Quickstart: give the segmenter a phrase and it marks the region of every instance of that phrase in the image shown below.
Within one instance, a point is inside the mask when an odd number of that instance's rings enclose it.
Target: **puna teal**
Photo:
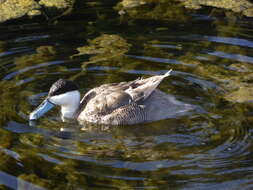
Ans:
[[[172,112],[181,112],[180,108],[186,109],[185,105],[179,102],[170,96],[156,89],[163,79],[170,75],[172,70],[170,70],[163,75],[154,76],[144,79],[140,78],[133,81],[117,83],[105,84],[88,91],[80,101],[80,93],[77,86],[72,81],[60,79],[52,85],[46,98],[30,115],[30,120],[35,120],[42,116],[56,105],[61,107],[62,120],[70,118],[77,119],[80,123],[87,122],[98,124],[115,125],[128,125],[147,122],[164,119]],[[168,110],[174,108],[178,110]],[[169,108],[171,104],[173,106]]]

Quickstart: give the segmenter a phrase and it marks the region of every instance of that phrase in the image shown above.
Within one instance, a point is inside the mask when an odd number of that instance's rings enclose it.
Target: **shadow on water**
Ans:
[[[253,181],[252,154],[253,147],[251,134],[252,130],[252,68],[252,26],[246,18],[239,19],[235,23],[228,18],[202,12],[177,20],[170,19],[156,20],[142,18],[134,19],[115,18],[116,12],[100,4],[96,5],[88,10],[92,16],[85,20],[60,19],[56,24],[41,24],[7,25],[1,26],[1,31],[5,30],[5,35],[0,36],[0,85],[1,91],[0,114],[0,188],[23,189],[53,189],[57,188],[68,189],[212,189],[251,189]],[[51,84],[59,78],[73,79],[78,85],[82,94],[95,87],[105,83],[128,81],[142,76],[146,77],[163,73],[172,68],[174,74],[160,84],[159,89],[169,94],[171,98],[195,108],[181,115],[174,115],[164,120],[139,125],[113,127],[88,125],[82,126],[77,123],[64,123],[60,120],[59,109],[54,109],[36,123],[28,123],[27,115],[39,104],[46,95]],[[122,48],[119,43],[116,49],[103,49],[103,43],[86,39],[95,39],[102,34],[115,34],[123,38],[129,46]]]

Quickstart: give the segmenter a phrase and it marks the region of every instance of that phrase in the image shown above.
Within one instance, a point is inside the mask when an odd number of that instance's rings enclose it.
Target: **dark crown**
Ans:
[[[73,90],[78,90],[78,89],[77,85],[73,82],[68,80],[62,79],[57,80],[55,83],[54,82],[50,89],[48,95],[49,96],[53,96],[66,93],[66,92],[75,91]]]

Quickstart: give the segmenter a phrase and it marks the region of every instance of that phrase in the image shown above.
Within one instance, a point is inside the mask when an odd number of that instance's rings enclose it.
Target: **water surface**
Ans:
[[[252,134],[252,99],[245,95],[252,86],[253,41],[252,24],[248,18],[240,18],[235,23],[228,17],[221,17],[204,12],[191,15],[187,22],[178,20],[136,20],[131,23],[115,18],[116,12],[104,5],[98,5],[87,11],[91,16],[84,19],[61,19],[55,24],[46,22],[21,24],[8,24],[1,26],[0,73],[1,100],[0,107],[0,180],[1,188],[20,189],[24,188],[45,189],[166,189],[252,189],[253,178],[252,155],[253,151]],[[77,83],[82,94],[99,85],[106,83],[126,81],[163,73],[172,68],[172,76],[162,82],[158,89],[170,94],[178,100],[199,108],[187,114],[152,123],[118,127],[86,126],[84,131],[78,123],[63,123],[60,119],[59,109],[55,109],[35,123],[29,124],[27,116],[42,100],[53,82],[60,78],[71,79]],[[116,34],[125,39],[131,46],[130,50],[122,59],[97,61],[87,64],[91,56],[86,55],[70,57],[77,53],[76,48],[87,45],[87,39],[94,39],[102,34]],[[106,18],[97,16],[106,14]]]

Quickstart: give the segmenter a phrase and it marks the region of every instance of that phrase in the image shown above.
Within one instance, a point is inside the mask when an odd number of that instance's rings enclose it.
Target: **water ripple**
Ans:
[[[5,80],[9,80],[15,77],[16,76],[31,70],[35,69],[49,66],[53,65],[57,65],[62,64],[65,62],[63,61],[51,61],[53,62],[49,62],[36,65],[32,66],[29,66],[14,72],[8,74],[2,79]]]
[[[235,45],[245,47],[253,48],[253,42],[249,40],[232,37],[231,38],[229,37],[214,36],[210,36],[202,35],[203,36],[197,35],[192,35],[184,37],[186,39],[196,40],[200,40],[221,43],[232,45]]]
[[[5,159],[0,167],[0,183],[9,188],[15,189],[19,188],[42,189],[39,185],[44,183],[61,184],[61,188],[84,181],[89,189],[124,189],[252,189],[252,179],[253,173],[252,160],[252,117],[246,114],[251,112],[251,106],[246,103],[231,102],[226,95],[238,92],[240,86],[246,89],[251,89],[252,75],[247,75],[252,69],[253,58],[251,55],[253,46],[251,25],[238,22],[236,26],[228,24],[219,25],[219,17],[199,14],[193,14],[194,22],[186,23],[164,30],[156,30],[152,24],[143,22],[138,32],[132,28],[136,23],[130,23],[128,32],[120,33],[121,28],[113,29],[114,33],[124,37],[131,45],[131,53],[122,58],[104,59],[85,65],[89,60],[93,60],[96,55],[89,55],[69,59],[77,52],[76,48],[84,45],[84,41],[100,33],[113,33],[101,25],[100,31],[93,31],[96,21],[90,21],[86,29],[91,31],[84,35],[83,22],[73,21],[73,26],[81,25],[82,32],[76,30],[71,26],[71,36],[69,30],[65,30],[71,21],[60,21],[51,27],[49,32],[37,24],[32,28],[13,27],[13,29],[6,28],[6,37],[11,32],[11,37],[6,40],[7,44],[0,48],[1,76],[0,86],[2,90],[0,108],[1,115],[0,126],[0,152],[15,160],[9,163]],[[141,76],[149,76],[163,74],[170,68],[174,69],[172,75],[161,83],[159,89],[169,94],[173,100],[178,100],[195,108],[190,112],[179,117],[173,116],[164,120],[150,123],[131,126],[120,126],[116,127],[88,125],[84,127],[75,122],[62,123],[57,108],[37,122],[30,122],[26,119],[31,110],[40,103],[41,99],[45,97],[51,84],[60,77],[73,80],[79,84],[82,93],[102,84],[107,83],[133,80]],[[240,62],[239,66],[244,65],[247,71],[241,75],[228,69],[229,65],[235,62]],[[39,49],[39,53],[33,51],[42,46],[53,46],[57,53],[52,56],[47,50]],[[20,179],[22,174],[37,180],[30,182]],[[7,165],[19,167],[18,171],[7,170],[3,167]],[[225,80],[232,86],[238,85],[239,87],[231,89],[219,81]],[[172,23],[168,22],[161,23],[157,20],[155,26],[160,24],[163,29]],[[49,59],[43,59],[46,54],[50,54]],[[88,13],[98,12],[91,8]],[[87,187],[79,185],[76,189]],[[176,111],[168,106],[171,111]],[[105,4],[101,3],[101,9]],[[145,24],[147,29],[143,30]]]
[[[244,55],[227,53],[219,51],[214,51],[216,52],[209,52],[206,54],[218,57],[223,58],[234,60],[242,62],[251,63],[252,65],[253,61],[253,57],[248,56]]]

